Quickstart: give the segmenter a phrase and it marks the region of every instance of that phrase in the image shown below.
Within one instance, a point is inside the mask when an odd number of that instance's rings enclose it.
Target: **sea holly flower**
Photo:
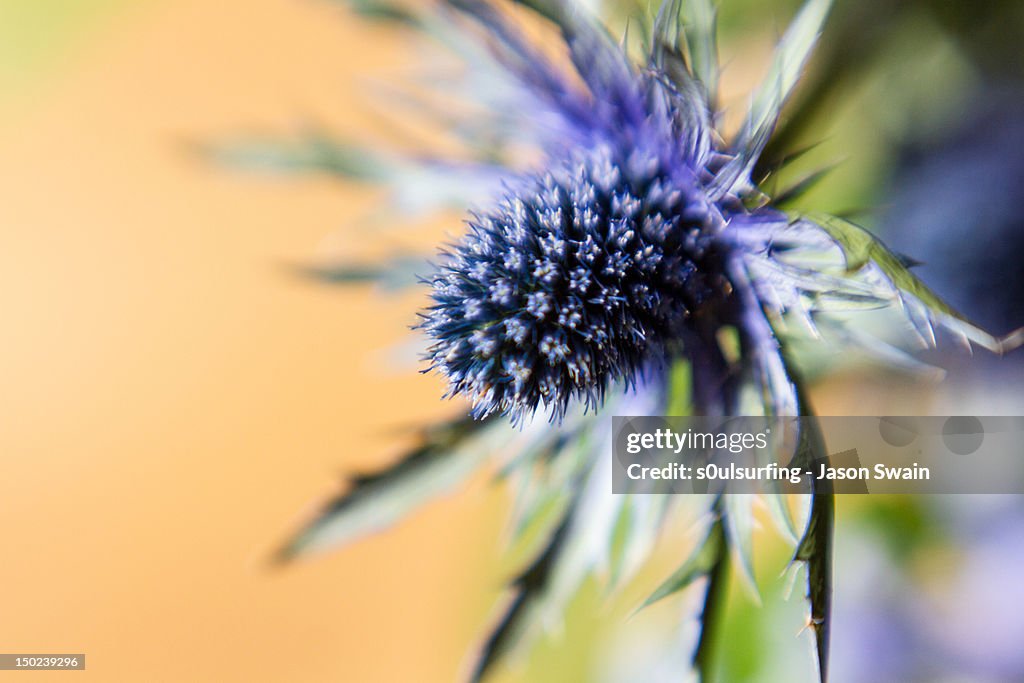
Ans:
[[[515,595],[484,647],[473,677],[478,678],[534,624],[558,613],[586,576],[600,568],[615,583],[642,565],[672,504],[669,497],[611,494],[610,415],[670,414],[807,416],[811,413],[794,364],[793,338],[861,346],[890,358],[908,358],[895,343],[866,335],[855,316],[881,316],[908,341],[933,346],[942,333],[1000,352],[1020,342],[1020,334],[997,340],[959,317],[912,274],[906,262],[862,228],[833,216],[792,214],[782,210],[804,187],[771,194],[760,187],[754,170],[826,19],[828,0],[808,0],[782,38],[763,85],[752,96],[749,114],[734,136],[718,129],[718,72],[713,7],[708,0],[665,0],[654,17],[633,18],[633,38],[619,41],[582,5],[554,0],[441,0],[424,8],[385,0],[349,0],[353,12],[397,23],[465,61],[465,72],[454,79],[433,78],[449,98],[442,112],[419,100],[414,110],[446,123],[467,151],[461,160],[406,155],[315,139],[296,154],[263,148],[257,158],[386,184],[402,213],[469,205],[466,233],[419,273],[433,298],[418,327],[429,339],[426,369],[446,379],[449,397],[468,400],[469,415],[424,431],[421,445],[389,470],[356,479],[347,494],[333,501],[280,552],[281,560],[343,543],[395,520],[460,481],[490,455],[500,463],[503,476],[518,481],[515,530],[543,528],[545,543],[511,586]],[[704,676],[730,555],[752,576],[750,497],[734,495],[709,499],[703,540],[688,559],[652,593],[650,603],[707,578],[694,666]],[[793,560],[807,564],[808,595],[821,681],[827,678],[833,508],[830,495],[815,492]],[[409,255],[402,254],[388,267],[345,266],[322,273],[333,280],[411,284]],[[512,9],[535,14],[564,43],[565,61],[525,36]],[[795,456],[797,462],[825,455],[812,420],[806,422]],[[783,530],[793,530],[785,505],[769,500]]]

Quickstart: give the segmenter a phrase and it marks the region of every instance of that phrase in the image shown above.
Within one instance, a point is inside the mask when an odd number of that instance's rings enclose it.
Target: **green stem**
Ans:
[[[714,664],[714,645],[720,619],[725,609],[728,582],[729,556],[728,544],[724,542],[725,529],[723,516],[724,510],[722,495],[719,494],[712,507],[712,512],[716,516],[708,535],[719,535],[723,542],[718,543],[716,555],[707,575],[708,578],[701,617],[701,631],[693,659],[693,665],[699,676],[700,683],[711,683]]]

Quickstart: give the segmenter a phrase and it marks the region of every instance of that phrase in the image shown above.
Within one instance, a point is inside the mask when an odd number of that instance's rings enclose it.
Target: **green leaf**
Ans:
[[[751,109],[740,130],[733,145],[736,156],[717,177],[716,186],[720,192],[730,191],[736,183],[747,180],[757,159],[767,143],[779,118],[782,108],[795,86],[818,38],[831,4],[831,0],[807,0],[790,25],[777,47],[767,75],[752,97]]]
[[[702,682],[710,681],[713,664],[713,649],[718,622],[724,611],[728,575],[729,551],[723,516],[723,495],[715,497],[711,512],[713,517],[706,536],[685,562],[655,590],[637,610],[638,611],[686,588],[699,579],[707,578],[700,620],[700,633],[693,657],[693,667]]]
[[[484,648],[473,680],[478,680],[488,672],[498,658],[526,637],[533,635],[532,624],[550,624],[562,616],[568,603],[577,592],[587,576],[607,562],[612,553],[613,534],[626,496],[611,494],[611,450],[607,450],[598,458],[593,458],[593,445],[587,442],[589,430],[583,430],[578,437],[569,441],[572,451],[559,454],[559,458],[571,457],[576,449],[580,466],[562,487],[570,499],[554,533],[534,562],[514,581],[515,595]]]
[[[751,494],[732,493],[725,496],[725,525],[730,546],[738,561],[740,578],[754,601],[760,603],[760,597],[754,572],[754,549],[753,544],[755,524],[753,505],[757,495]]]
[[[870,263],[878,267],[899,291],[913,297],[941,318],[946,327],[983,347],[998,353],[1003,353],[1019,346],[1024,340],[1024,330],[1018,330],[1002,338],[997,338],[974,325],[947,304],[918,278],[910,269],[905,258],[888,249],[881,240],[862,227],[840,218],[824,214],[812,214],[805,217],[823,229],[842,247],[847,269],[850,273],[859,271]]]
[[[416,285],[419,281],[418,274],[426,271],[428,267],[426,259],[417,255],[397,254],[380,263],[343,263],[327,266],[300,266],[293,269],[297,274],[323,283],[345,285],[368,283],[380,284],[386,291],[395,291]]]
[[[565,4],[556,0],[513,0],[518,4],[522,5],[530,9],[549,20],[562,27],[569,22],[567,11]]]
[[[644,602],[637,611],[657,602],[686,588],[698,579],[708,575],[726,548],[726,541],[723,526],[719,518],[712,522],[708,533],[700,544],[690,555],[685,562],[662,583]]]
[[[390,22],[415,27],[421,26],[421,19],[401,4],[384,0],[333,0],[338,4],[343,5],[362,18],[373,20]]]
[[[780,493],[770,493],[762,496],[767,508],[770,517],[778,532],[783,535],[786,541],[795,545],[798,541],[795,523],[787,502],[787,495]]]
[[[245,141],[200,147],[200,152],[219,163],[242,168],[283,173],[308,172],[325,173],[347,179],[373,182],[386,180],[392,173],[393,167],[378,154],[370,150],[332,138],[326,134],[314,131],[305,134],[296,142]]]
[[[758,139],[760,133],[772,131],[779,116],[783,105],[794,88],[815,45],[831,6],[831,0],[808,0],[791,23],[778,45],[766,77],[753,96],[752,107],[743,128],[748,139]]]
[[[684,35],[690,60],[691,70],[696,79],[702,83],[705,89],[708,101],[712,103],[716,102],[718,82],[718,58],[716,36],[716,10],[712,0],[685,0],[682,11],[682,20],[684,24]]]
[[[709,127],[711,114],[716,96],[717,80],[717,49],[715,43],[715,16],[714,9],[707,0],[666,0],[661,6],[653,24],[650,51],[650,60],[654,67],[668,78],[682,96],[676,104],[692,109],[688,114],[694,119],[689,125],[701,129]]]
[[[514,489],[514,501],[511,516],[511,532],[514,539],[521,539],[538,523],[554,511],[564,508],[572,497],[573,483],[579,479],[584,459],[574,446],[583,440],[575,429],[563,432],[554,432],[525,446],[498,474],[499,480],[510,480]]]
[[[658,539],[660,529],[666,515],[671,496],[657,495],[626,495],[617,519],[612,542],[609,546],[609,575],[607,585],[608,591],[612,592],[635,574],[648,558]]]
[[[680,39],[681,17],[681,0],[667,0],[662,3],[653,25],[653,36],[652,55],[655,65],[662,69],[665,69],[665,60],[669,58],[676,59],[685,64],[685,59],[681,49]],[[688,68],[683,67],[685,72],[690,73]]]
[[[534,610],[548,588],[555,568],[566,545],[567,537],[575,512],[575,505],[571,506],[534,560],[510,583],[515,594],[482,647],[470,679],[474,683],[482,681],[497,662],[515,646],[527,624],[530,612]]]
[[[870,262],[880,257],[883,263],[889,263],[889,258],[885,255],[890,253],[880,240],[864,228],[846,220],[826,214],[814,213],[806,216],[807,219],[822,227],[842,248],[848,272],[852,273],[860,270]]]
[[[469,476],[491,450],[481,437],[507,433],[494,428],[502,423],[492,420],[478,421],[466,418],[448,424],[427,434],[424,442],[392,466],[379,472],[353,478],[349,490],[327,503],[312,520],[282,546],[272,557],[273,564],[286,563],[298,557],[338,547],[391,525],[425,502],[449,490]]]
[[[629,499],[622,505],[613,528],[611,541],[609,545],[609,557],[608,561],[609,571],[609,590],[613,590],[618,584],[625,572],[627,560],[627,551],[637,515],[633,503],[636,497],[631,495]]]

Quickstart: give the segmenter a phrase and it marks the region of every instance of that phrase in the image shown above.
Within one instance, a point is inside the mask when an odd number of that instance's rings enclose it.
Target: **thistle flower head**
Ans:
[[[688,165],[661,155],[657,149],[623,148],[606,143],[592,149],[575,151],[542,172],[522,179],[493,208],[472,218],[467,236],[453,249],[433,279],[433,304],[423,326],[435,341],[429,353],[434,367],[448,377],[452,393],[471,396],[478,416],[500,413],[521,417],[543,405],[560,419],[574,398],[596,408],[612,381],[631,382],[644,365],[678,349],[683,330],[701,311],[726,298],[728,289],[712,235],[724,225],[721,213],[708,199]]]

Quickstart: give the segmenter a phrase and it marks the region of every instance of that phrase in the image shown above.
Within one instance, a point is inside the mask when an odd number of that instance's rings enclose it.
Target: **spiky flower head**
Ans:
[[[575,151],[540,174],[526,177],[491,209],[471,219],[469,235],[451,252],[433,281],[434,304],[423,325],[435,342],[431,350],[432,364],[448,378],[453,393],[471,395],[478,417],[500,412],[522,418],[542,404],[560,419],[573,399],[598,407],[611,382],[630,384],[644,365],[682,351],[679,344],[692,320],[729,297],[713,235],[725,223],[717,206],[709,202],[693,170],[670,150],[676,136],[669,136],[658,146],[632,147],[610,140],[591,149]]]

